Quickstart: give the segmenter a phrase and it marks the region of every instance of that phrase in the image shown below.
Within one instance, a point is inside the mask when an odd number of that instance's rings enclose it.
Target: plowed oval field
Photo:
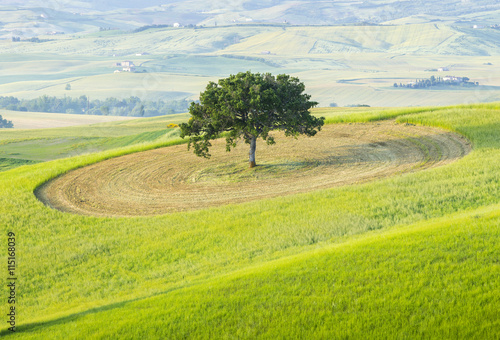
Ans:
[[[375,123],[326,125],[315,137],[286,138],[276,133],[276,145],[268,146],[259,139],[257,146],[257,168],[248,169],[248,145],[242,143],[230,152],[225,152],[225,140],[213,141],[211,160],[197,157],[183,145],[169,147],[132,154],[111,159],[69,172],[45,184],[36,191],[37,197],[49,206],[63,211],[87,215],[110,216],[136,216],[162,214],[300,193],[318,189],[351,184],[429,168],[447,164],[469,153],[472,148],[467,140],[458,134],[433,128],[396,124],[390,121]]]

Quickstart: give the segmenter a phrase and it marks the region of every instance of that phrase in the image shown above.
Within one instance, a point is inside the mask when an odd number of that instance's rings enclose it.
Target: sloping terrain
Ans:
[[[368,1],[336,1],[332,2],[301,0],[273,0],[203,1],[199,0],[189,1],[162,1],[152,0],[138,2],[134,1],[54,0],[47,1],[37,0],[26,1],[16,0],[7,0],[0,5],[0,13],[5,15],[0,32],[29,37],[43,34],[47,31],[71,33],[107,28],[132,29],[147,25],[180,23],[186,25],[202,25],[211,26],[253,22],[260,23],[291,23],[295,25],[333,25],[359,23],[379,24],[414,16],[433,17],[425,21],[438,20],[458,21],[465,19],[473,23],[490,24],[497,23],[500,6],[495,0],[470,1],[450,0],[438,2],[429,0],[417,1],[374,0]]]
[[[256,25],[196,28],[156,28],[134,33],[118,31],[97,33],[76,38],[69,36],[59,36],[47,37],[48,41],[35,43],[6,41],[2,43],[4,53],[24,53],[78,55],[96,55],[110,57],[114,55],[130,56],[139,53],[176,55],[188,53],[195,54],[218,52],[219,54],[238,53],[245,55],[255,55],[272,60],[273,56],[303,56],[309,54],[341,54],[372,53],[448,55],[464,55],[483,56],[500,54],[500,48],[497,43],[500,35],[500,29],[488,27],[481,29],[473,29],[471,25],[454,25],[438,23],[421,23],[408,25],[385,25],[321,26],[287,27]],[[267,50],[271,55],[262,55]],[[76,68],[80,65],[72,65]]]
[[[479,102],[491,102],[500,100],[500,70],[496,58],[500,53],[500,30],[490,27],[475,30],[466,24],[456,25],[441,23],[420,23],[411,25],[303,27],[282,27],[257,25],[201,28],[156,28],[134,33],[107,31],[78,37],[52,36],[46,42],[0,42],[2,57],[0,63],[0,95],[33,99],[44,95],[77,97],[84,96],[95,99],[139,97],[144,100],[196,100],[201,90],[207,83],[242,71],[284,73],[299,77],[315,100],[325,107],[333,103],[339,106],[366,104],[372,106],[427,106]],[[451,87],[419,89],[395,88],[393,84],[406,84],[417,79],[428,79],[447,75],[466,77],[479,83],[478,87],[455,86]],[[113,73],[122,70],[115,64],[130,59],[137,67],[137,72]],[[446,73],[437,71],[446,66]],[[72,90],[65,90],[69,84]]]
[[[129,155],[117,158],[76,170],[58,178],[37,190],[36,196],[50,206],[59,210],[87,215],[126,216],[148,215],[190,210],[294,194],[366,181],[447,164],[464,156],[471,150],[466,140],[448,132],[388,123],[326,126],[316,137],[293,139],[278,135],[276,146],[260,145],[258,155],[262,160],[256,169],[247,169],[245,160],[246,146],[240,145],[233,153],[226,153],[223,140],[214,142],[211,160],[204,160],[187,153],[185,145]]]
[[[404,110],[334,111],[329,115],[329,122],[355,123],[394,118],[400,123],[439,127],[464,135],[471,141],[473,149],[467,156],[444,166],[394,176],[370,182],[248,202],[155,216],[117,218],[85,216],[50,209],[37,200],[33,192],[42,184],[65,173],[110,159],[166,146],[169,139],[155,140],[106,151],[20,167],[0,173],[0,223],[3,233],[13,232],[16,236],[19,280],[16,333],[1,329],[0,335],[5,338],[34,339],[131,338],[135,339],[196,338],[333,338],[338,337],[407,338],[499,338],[499,259],[500,143],[500,107],[497,103],[453,107]],[[157,118],[106,124],[102,126],[59,129],[59,135],[102,133],[115,136],[136,133],[161,121]],[[49,130],[7,133],[17,139],[48,136]]]

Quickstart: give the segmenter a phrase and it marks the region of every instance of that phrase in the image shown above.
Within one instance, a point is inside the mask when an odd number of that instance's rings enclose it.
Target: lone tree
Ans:
[[[250,145],[249,160],[251,168],[256,166],[255,155],[257,138],[261,138],[270,145],[275,143],[274,138],[268,134],[273,130],[283,130],[285,135],[297,137],[300,133],[313,137],[324,123],[324,117],[318,118],[311,115],[309,109],[318,104],[313,101],[309,101],[310,95],[303,93],[305,88],[299,79],[283,74],[276,77],[268,73],[264,74],[245,72],[241,72],[224,79],[220,79],[218,83],[210,82],[204,92],[200,94],[200,103],[191,103],[189,110],[191,117],[188,123],[180,124],[182,138],[189,137],[188,150],[193,146],[195,155],[209,158],[210,141],[225,133],[227,151],[236,146],[237,141],[241,136],[246,143]]]

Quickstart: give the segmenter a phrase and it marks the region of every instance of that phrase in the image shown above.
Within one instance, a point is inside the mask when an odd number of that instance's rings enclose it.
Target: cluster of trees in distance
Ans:
[[[189,24],[185,26],[177,26],[174,24],[168,25],[170,24],[154,24],[150,25],[147,25],[137,28],[132,32],[136,33],[141,32],[149,29],[168,28],[168,27],[183,28],[203,28],[203,26],[198,26],[191,24]]]
[[[349,105],[344,105],[344,107],[370,107],[370,105],[366,104],[347,104]],[[334,102],[332,102],[328,105],[331,107],[338,107],[338,104]]]
[[[4,120],[0,114],[0,128],[13,128],[13,125],[12,121],[9,121],[5,119]]]
[[[110,97],[104,100],[100,100],[96,99],[92,100],[86,96],[80,96],[79,98],[65,97],[59,98],[45,95],[34,99],[20,99],[11,96],[7,97],[0,96],[0,107],[9,110],[18,111],[41,112],[60,113],[81,114],[100,115],[123,116],[147,117],[187,112],[190,102],[184,99],[180,100],[168,101],[159,100],[155,101],[143,101],[137,97],[130,97],[125,99],[121,99]]]
[[[471,82],[468,77],[462,77],[450,76],[438,77],[432,76],[428,79],[416,79],[414,82],[410,82],[406,84],[399,83],[394,83],[393,87],[414,88],[428,88],[434,86],[477,86],[480,84],[477,82]]]
[[[11,40],[13,41],[11,42],[19,42],[23,41],[28,42],[39,43],[51,41],[50,39],[39,39],[38,37],[34,37],[27,39],[21,40],[21,37],[17,37],[13,36]],[[62,34],[64,33],[59,33]]]

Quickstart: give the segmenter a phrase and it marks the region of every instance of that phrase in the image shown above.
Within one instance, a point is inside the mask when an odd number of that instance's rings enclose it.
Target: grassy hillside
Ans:
[[[48,41],[37,43],[24,41],[18,42],[2,41],[3,53],[49,53],[83,55],[99,55],[109,57],[113,55],[134,55],[141,52],[157,54],[209,53],[225,49],[229,52],[241,52],[259,54],[263,51],[270,51],[278,55],[293,55],[370,52],[467,55],[487,55],[500,53],[498,46],[492,42],[497,41],[500,34],[500,30],[488,27],[481,29],[473,29],[471,24],[429,23],[418,23],[414,24],[382,25],[312,26],[277,26],[255,25],[187,28],[154,28],[136,33],[107,31],[88,35],[76,36],[44,36]]]
[[[437,126],[464,134],[473,144],[473,152],[455,163],[435,169],[403,175],[380,181],[249,203],[153,217],[127,218],[98,218],[68,214],[47,208],[34,197],[33,190],[45,181],[69,170],[122,154],[168,145],[168,138],[99,153],[26,166],[0,173],[0,219],[4,235],[9,231],[15,232],[19,244],[17,272],[23,283],[18,289],[18,333],[2,331],[2,335],[14,338],[105,338],[114,337],[149,338],[270,337],[274,338],[355,337],[495,338],[499,336],[497,311],[500,306],[497,289],[499,285],[498,242],[500,184],[499,161],[500,108],[498,103],[441,108],[401,110],[374,110],[347,115],[337,110],[325,111],[331,121],[365,121],[397,117],[398,122]],[[108,123],[110,134],[139,132],[157,122],[139,120],[135,131],[134,122]],[[66,134],[91,132],[72,128]]]
[[[46,161],[121,147],[147,142],[169,140],[178,136],[178,131],[167,127],[171,123],[176,124],[186,119],[186,114],[163,117],[149,118],[137,120],[121,119],[117,122],[101,123],[83,127],[77,126],[54,128],[48,128],[40,130],[22,129],[1,129],[0,134],[0,170],[2,171],[17,167],[22,165]],[[82,121],[92,119],[92,117],[84,116],[70,117],[73,115],[48,114],[59,124],[64,124],[68,117],[73,120],[78,119]],[[20,113],[30,117],[29,113]]]
[[[312,28],[308,27],[294,27],[283,30],[276,30],[265,35],[257,35],[247,40],[243,43],[230,46],[229,51],[242,49],[247,51],[252,50],[258,51],[269,50],[278,54],[297,54],[301,55],[308,54],[351,53],[370,52],[407,53],[416,51],[437,54],[434,49],[447,40],[453,38],[457,34],[450,26],[430,24],[417,24],[413,25],[387,26],[343,26]]]

